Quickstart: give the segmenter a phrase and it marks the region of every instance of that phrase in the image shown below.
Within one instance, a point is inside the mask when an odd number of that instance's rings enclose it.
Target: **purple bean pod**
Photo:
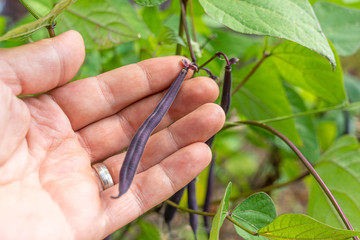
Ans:
[[[233,58],[229,60],[227,60],[227,64],[225,68],[225,73],[223,86],[222,93],[221,101],[220,105],[224,111],[226,116],[228,113],[230,108],[231,102],[231,87],[232,83],[231,72],[231,65],[236,63],[238,60],[237,58]],[[211,203],[211,199],[214,185],[214,176],[215,158],[213,155],[209,168],[209,170],[207,182],[207,187],[204,204],[203,209],[204,212],[209,212]],[[204,217],[204,225],[206,230],[209,236],[211,230],[209,217],[205,216]],[[211,147],[213,142],[215,138],[215,135],[206,142],[211,149]]]
[[[203,209],[204,212],[210,212],[211,198],[213,193],[214,185],[214,173],[215,159],[215,155],[214,153],[209,167],[209,169],[207,183],[207,187]],[[210,223],[210,218],[205,216],[204,217],[204,223],[205,229],[209,236],[211,230]]]
[[[175,215],[178,209],[170,205],[166,205],[166,207],[164,213],[164,217],[165,221],[168,225],[168,226],[170,230],[170,224]],[[182,188],[171,197],[170,198],[169,200],[177,204],[179,204],[184,192],[185,188]]]
[[[184,60],[182,61],[184,65],[183,68],[155,109],[142,124],[135,134],[130,144],[120,171],[119,182],[119,194],[116,196],[110,196],[114,199],[116,199],[123,195],[129,188],[131,184],[136,173],[137,168],[144,151],[145,146],[150,136],[153,131],[158,125],[172,104],[188,71],[190,67],[195,69],[195,65],[189,64]]]
[[[198,210],[198,205],[196,195],[196,181],[194,178],[188,185],[187,187],[188,191],[188,208],[196,211]],[[195,240],[197,239],[198,218],[198,216],[197,214],[189,213],[189,215],[190,225],[194,234]]]

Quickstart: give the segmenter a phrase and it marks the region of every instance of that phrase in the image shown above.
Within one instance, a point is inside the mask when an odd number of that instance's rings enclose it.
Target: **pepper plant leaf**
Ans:
[[[219,238],[219,232],[222,225],[228,213],[229,203],[230,194],[232,185],[231,182],[230,182],[227,187],[223,198],[221,201],[219,208],[213,220],[210,235],[210,240],[218,240]]]
[[[277,217],[272,223],[258,231],[258,234],[267,238],[276,240],[280,239],[285,240],[299,239],[306,240],[320,239],[323,240],[327,239],[331,240],[342,239],[347,239],[355,236],[360,235],[360,231],[352,231],[341,229],[334,228],[318,221],[308,216],[300,214],[284,214]]]
[[[307,0],[273,0],[269,1],[259,0],[225,0],[221,1],[215,0],[199,0],[208,15],[235,31],[246,34],[265,35],[282,38],[294,41],[308,48],[317,52],[328,59],[335,68],[336,63],[334,55],[329,45],[325,36],[322,31],[312,8]]]

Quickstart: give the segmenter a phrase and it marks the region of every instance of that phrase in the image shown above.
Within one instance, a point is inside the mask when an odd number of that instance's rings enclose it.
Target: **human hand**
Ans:
[[[0,219],[0,239],[100,239],[133,220],[151,208],[165,200],[199,174],[207,165],[211,158],[211,150],[203,143],[220,129],[224,122],[224,114],[220,107],[211,103],[218,97],[218,87],[210,78],[200,77],[185,81],[174,103],[148,142],[133,183],[128,192],[116,200],[109,198],[118,194],[117,182],[119,172],[125,153],[118,154],[128,146],[136,130],[155,107],[168,87],[181,70],[181,57],[169,57],[152,59],[124,67],[90,78],[68,83],[75,75],[84,60],[84,49],[82,37],[72,30],[54,38],[43,40],[16,48],[0,50]],[[109,170],[116,185],[102,191],[98,177],[90,165],[99,161],[103,162]],[[33,94],[47,92],[33,97],[19,98],[15,96]]]

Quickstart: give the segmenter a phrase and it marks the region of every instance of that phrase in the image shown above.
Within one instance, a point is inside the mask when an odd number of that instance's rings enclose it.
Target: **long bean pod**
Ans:
[[[166,205],[166,207],[164,213],[164,218],[166,223],[168,224],[170,230],[170,224],[175,215],[178,209],[170,205]],[[171,197],[170,196],[169,200],[177,204],[179,204],[184,192],[185,188],[182,188]]]
[[[196,211],[198,210],[198,205],[196,195],[196,181],[194,178],[188,185],[187,187],[188,191],[188,208]],[[195,240],[197,239],[198,218],[198,216],[197,214],[189,213],[189,215],[190,225],[194,234]]]
[[[231,73],[231,65],[236,63],[238,60],[237,58],[233,58],[226,62],[228,63],[226,64],[225,71],[224,80],[222,92],[221,102],[220,104],[225,113],[225,115],[227,115],[229,111],[231,103],[231,86],[232,82]],[[204,212],[209,212],[210,208],[212,194],[213,190],[214,180],[214,176],[215,158],[213,157],[210,164],[207,182],[207,187],[203,209]],[[206,230],[209,235],[210,232],[210,222],[208,217],[204,216],[204,225]],[[213,142],[215,138],[215,135],[207,141],[208,146],[211,148]]]
[[[129,188],[132,182],[136,172],[139,163],[144,151],[145,146],[151,134],[160,122],[170,107],[174,100],[187,73],[190,67],[194,67],[194,65],[190,64],[183,60],[184,67],[183,68],[155,109],[147,118],[140,127],[135,134],[130,144],[120,171],[119,182],[119,194],[111,197],[115,199],[118,198],[124,194]]]

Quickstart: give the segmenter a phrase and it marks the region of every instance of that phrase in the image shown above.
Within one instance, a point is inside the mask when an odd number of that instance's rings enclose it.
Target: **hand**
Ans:
[[[181,70],[181,57],[176,56],[152,59],[119,68],[101,75],[68,83],[75,75],[84,60],[84,47],[82,37],[72,30],[54,38],[43,40],[16,48],[0,50],[0,230],[0,239],[100,239],[133,220],[151,208],[165,200],[199,174],[209,163],[211,156],[211,150],[203,143],[220,129],[224,122],[224,114],[219,106],[211,103],[218,97],[218,87],[210,78],[200,77],[185,81],[173,105],[150,139],[130,190],[120,198],[116,200],[109,198],[118,194],[117,182],[119,172],[125,153],[118,154],[128,146],[136,130],[142,122],[153,110],[166,90]],[[116,184],[102,192],[98,177],[90,165],[100,160],[106,165]],[[17,95],[28,95],[46,92],[32,97],[17,97]]]

